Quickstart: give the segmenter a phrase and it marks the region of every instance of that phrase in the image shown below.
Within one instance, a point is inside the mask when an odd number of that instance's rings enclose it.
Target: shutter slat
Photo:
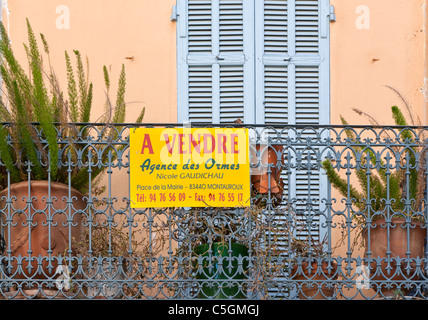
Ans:
[[[244,72],[242,66],[221,66],[220,69],[220,123],[231,123],[238,118],[243,120],[244,114],[244,91],[243,82]]]
[[[319,54],[319,4],[317,0],[307,1],[299,0],[295,0],[296,4],[295,14],[296,16],[295,24],[296,28],[296,54]]]
[[[245,106],[244,105],[244,48],[245,44],[244,35],[244,0],[239,1],[235,0],[220,0],[219,5],[219,50],[220,54],[224,59],[220,67],[220,81],[219,103],[220,123],[232,123],[237,119],[244,119]],[[243,63],[238,65],[233,64],[234,59]],[[232,62],[232,66],[227,64]]]
[[[288,117],[287,98],[288,94],[287,71],[287,66],[265,66],[264,82],[265,84],[264,92],[265,124],[280,123],[287,123]]]
[[[189,77],[188,92],[189,116],[189,121],[196,122],[211,122],[212,116],[212,72],[211,67],[207,66],[208,67],[189,66],[188,77]]]
[[[208,53],[212,52],[212,37],[211,16],[212,12],[211,7],[211,3],[208,1],[193,0],[189,0],[188,7],[188,19],[187,23],[188,27],[188,53],[196,53]]]
[[[288,23],[287,18],[287,1],[283,0],[277,1],[265,1],[264,10],[264,53],[286,53],[288,48],[287,46],[288,42],[288,32],[287,27]]]

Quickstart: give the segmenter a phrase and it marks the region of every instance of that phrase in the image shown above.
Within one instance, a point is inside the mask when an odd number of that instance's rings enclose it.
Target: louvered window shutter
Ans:
[[[256,122],[260,124],[279,125],[281,129],[289,126],[329,124],[329,41],[328,22],[329,0],[324,0],[255,0],[255,88]],[[287,169],[282,171],[281,177],[284,183],[283,203],[293,208],[299,221],[295,236],[303,240],[310,236],[314,240],[322,240],[326,231],[322,226],[325,215],[325,203],[321,200],[327,198],[326,177],[319,168],[320,158],[319,149],[315,147],[305,148],[305,141],[301,140],[301,148],[296,144],[283,148]],[[282,139],[288,134],[292,142],[300,138],[311,137],[316,138],[318,133],[313,130],[301,136],[294,129],[286,130],[279,129]],[[288,239],[279,234],[277,238],[286,251],[289,247]],[[286,222],[289,217],[276,214],[277,223]],[[268,291],[273,295],[279,294],[281,288],[273,287]],[[276,135],[275,130],[269,130],[269,134],[273,139]]]
[[[259,124],[287,126],[314,125],[328,125],[330,121],[329,68],[329,19],[330,5],[328,0],[177,0],[180,18],[178,29],[178,122],[230,123],[239,118],[248,124]],[[284,150],[288,167],[281,175],[284,182],[283,203],[294,207],[300,221],[306,228],[295,235],[303,240],[309,235],[315,240],[322,239],[326,231],[323,227],[327,213],[323,199],[327,199],[328,181],[319,166],[321,156],[317,147],[305,148],[304,137],[327,138],[313,130],[297,137],[294,130],[281,130],[281,137],[289,133],[291,139],[300,139],[302,147],[292,146]],[[282,287],[268,289],[272,295],[280,294]],[[279,240],[287,250],[287,240],[280,235]],[[283,220],[288,218],[275,214],[276,219]],[[268,130],[268,135],[275,136],[274,130]]]
[[[254,48],[252,32],[253,26],[253,11],[246,5],[248,0],[189,0],[179,2],[178,11],[181,18],[178,34],[178,121],[217,123],[232,123],[236,118],[248,123],[254,122],[254,111],[252,83],[254,77],[253,52]]]
[[[276,124],[329,124],[329,39],[328,24],[329,0],[178,0],[179,19],[178,34],[178,122],[187,121],[217,123],[230,122],[240,117],[247,123]]]
[[[178,121],[217,123],[229,123],[238,118],[247,123],[290,125],[328,125],[330,120],[329,82],[329,0],[178,0],[180,20],[178,28]],[[303,218],[310,216],[313,224],[307,226],[312,235],[321,236],[318,229],[323,210],[322,198],[326,198],[327,181],[317,164],[318,150],[300,148],[288,155],[292,156],[291,169],[283,174],[286,200],[294,204]],[[318,133],[314,132],[307,135],[315,137]]]
[[[256,24],[255,32],[256,56],[256,90],[257,122],[265,124],[329,124],[329,45],[328,32],[320,32],[324,28],[328,28],[327,14],[324,10],[328,10],[328,1],[310,0],[267,0],[255,2]]]

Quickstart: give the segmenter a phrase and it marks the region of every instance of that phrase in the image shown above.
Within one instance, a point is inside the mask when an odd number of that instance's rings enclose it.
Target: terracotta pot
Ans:
[[[10,243],[12,269],[10,275],[12,279],[24,279],[28,277],[35,279],[45,279],[54,275],[58,266],[57,259],[48,259],[49,255],[53,256],[64,255],[69,248],[69,241],[80,241],[82,214],[75,210],[85,210],[86,204],[81,193],[74,189],[60,183],[50,182],[50,200],[49,198],[49,181],[31,181],[30,187],[28,181],[12,184],[12,185],[0,193],[0,204],[3,211],[2,216],[3,221],[11,220],[5,228],[6,250],[5,254],[7,257]],[[43,258],[42,271],[39,269],[37,261],[39,255]],[[23,258],[21,269],[17,269],[18,265],[17,260],[19,255]],[[70,198],[73,203],[66,203]],[[47,205],[49,199],[51,204]],[[12,202],[7,204],[7,200]]]
[[[311,269],[309,269],[309,261],[303,261],[300,270],[298,265],[294,265],[290,275],[291,279],[303,282],[298,293],[300,299],[309,299],[320,300],[335,296],[334,295],[335,289],[333,286],[329,287],[324,282],[328,280],[333,280],[337,279],[337,265],[335,261],[330,262],[330,269],[328,269],[329,264],[327,261],[323,261],[319,271],[318,262],[316,261],[311,262]]]
[[[282,153],[280,162],[283,166],[284,162],[283,145],[273,144],[275,145],[256,145],[256,148],[251,150],[251,165],[259,165],[260,167],[251,169],[256,173],[251,175],[251,182],[254,188],[261,194],[268,194],[269,190],[273,194],[282,194],[283,190],[283,182],[280,175],[282,168],[278,166],[278,155]],[[270,176],[270,180],[269,182],[268,164],[272,164]],[[259,153],[261,150],[261,155],[258,157],[256,153]]]
[[[400,257],[401,259],[409,257],[414,259],[418,257],[422,259],[424,256],[424,243],[426,235],[426,228],[423,228],[423,222],[412,219],[409,231],[407,230],[405,218],[392,218],[390,226],[391,227],[387,228],[385,219],[380,219],[373,222],[370,231],[370,237],[371,267],[370,276],[371,280],[384,280],[401,281],[407,279],[417,280],[419,276],[416,267],[416,262],[412,261],[408,264],[403,260],[398,266],[395,258]],[[393,285],[387,289],[383,284],[380,288],[384,296],[391,296],[398,287]],[[368,231],[366,228],[363,232],[366,250],[366,257],[368,250]],[[386,253],[388,249],[388,230],[389,228],[389,246],[391,261],[389,265],[389,270],[387,269],[388,265]],[[377,270],[377,265],[374,259],[382,259],[379,270]],[[406,292],[406,288],[400,287],[402,291]],[[419,272],[424,269],[421,264]],[[408,241],[409,238],[409,249],[407,247]],[[410,256],[406,255],[409,250]]]

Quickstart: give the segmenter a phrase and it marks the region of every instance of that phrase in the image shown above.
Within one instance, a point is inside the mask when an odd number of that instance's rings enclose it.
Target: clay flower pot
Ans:
[[[423,227],[424,222],[412,220],[407,229],[405,217],[391,218],[390,228],[387,227],[385,219],[380,219],[373,222],[370,228],[370,248],[368,247],[368,235],[369,233],[367,228],[363,231],[363,235],[367,256],[369,248],[370,250],[371,265],[370,280],[380,281],[385,280],[398,281],[402,281],[406,279],[412,279],[417,280],[424,265],[421,264],[419,272],[417,271],[415,258],[419,257],[421,260],[424,256],[424,243],[426,236],[426,227]],[[404,285],[400,288],[395,285],[388,286],[380,284],[380,290],[384,296],[393,296],[396,289],[400,289],[406,293]],[[401,260],[399,265],[395,259],[398,257],[401,259],[410,257],[409,263]],[[388,232],[389,238],[390,263],[387,262],[388,240]],[[382,261],[378,270],[376,259]],[[409,240],[409,248],[408,245],[408,238]]]
[[[329,264],[327,261],[323,261],[320,267],[317,261],[313,260],[309,269],[309,261],[303,261],[301,265],[294,265],[290,274],[290,278],[297,281],[299,299],[309,299],[320,300],[329,298],[334,296],[335,289],[332,283],[332,280],[337,279],[337,265],[335,261],[330,262],[330,269],[328,268]],[[327,281],[331,281],[330,283],[324,283]]]
[[[4,228],[5,232],[6,246],[5,256],[10,258],[12,268],[10,274],[12,279],[46,279],[55,275],[58,264],[57,259],[48,257],[62,255],[63,257],[72,242],[80,239],[82,213],[77,210],[85,210],[86,204],[81,193],[74,189],[60,183],[51,182],[49,187],[48,181],[25,181],[14,184],[0,193],[0,201],[2,220],[8,222]],[[18,262],[23,263],[18,269]]]
[[[258,193],[263,194],[268,194],[269,190],[273,194],[282,194],[283,190],[283,182],[280,175],[282,168],[278,164],[278,155],[281,155],[280,164],[284,165],[283,146],[284,145],[275,144],[271,145],[256,145],[255,150],[251,149],[251,165],[257,165],[257,168],[252,168],[254,174],[251,175],[251,183]],[[269,178],[268,167],[271,163],[271,172]]]

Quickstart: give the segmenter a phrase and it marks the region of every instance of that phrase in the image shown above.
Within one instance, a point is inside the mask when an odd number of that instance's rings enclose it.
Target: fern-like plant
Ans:
[[[408,128],[409,124],[401,110],[396,106],[392,106],[391,110],[396,125],[403,127],[400,132],[400,138],[403,143],[417,144],[411,148],[402,148],[394,153],[398,159],[393,160],[392,156],[387,163],[377,158],[372,149],[362,145],[358,145],[355,133],[350,129],[345,130],[348,140],[355,143],[354,148],[357,165],[355,171],[356,177],[359,184],[359,188],[349,183],[347,179],[341,177],[330,159],[323,160],[323,166],[332,185],[344,196],[353,201],[356,207],[367,216],[370,215],[373,221],[382,217],[388,205],[394,213],[413,215],[420,207],[423,199],[426,182],[424,166],[420,164],[425,161],[424,155],[420,152],[423,148],[423,143],[416,133]],[[341,116],[342,125],[349,126],[346,120]],[[369,116],[359,110],[354,109],[358,114]],[[367,211],[370,206],[370,212]]]
[[[6,186],[8,182],[17,182],[29,179],[44,180],[49,178],[53,181],[68,183],[81,192],[85,192],[89,184],[103,172],[104,167],[101,165],[90,167],[83,165],[87,158],[97,158],[97,164],[104,163],[109,155],[110,161],[115,159],[120,148],[112,146],[107,153],[105,145],[100,147],[92,145],[90,150],[84,142],[89,130],[85,123],[90,121],[93,93],[93,84],[89,82],[80,51],[74,50],[77,68],[75,72],[69,53],[65,51],[65,59],[67,75],[67,93],[63,92],[50,60],[50,50],[45,37],[41,35],[44,53],[42,53],[31,25],[27,18],[28,44],[24,44],[30,71],[27,73],[15,56],[5,27],[0,22],[0,53],[1,57],[0,70],[5,89],[0,101],[0,139],[0,162],[1,186]],[[112,124],[125,122],[125,69],[123,64],[118,84],[117,105],[113,107],[107,94],[107,104],[112,117],[104,117],[110,130],[105,138],[112,142],[117,136],[118,129]],[[109,76],[105,66],[106,87],[110,86]],[[141,123],[145,108],[138,119]],[[48,68],[43,67],[47,56]]]

